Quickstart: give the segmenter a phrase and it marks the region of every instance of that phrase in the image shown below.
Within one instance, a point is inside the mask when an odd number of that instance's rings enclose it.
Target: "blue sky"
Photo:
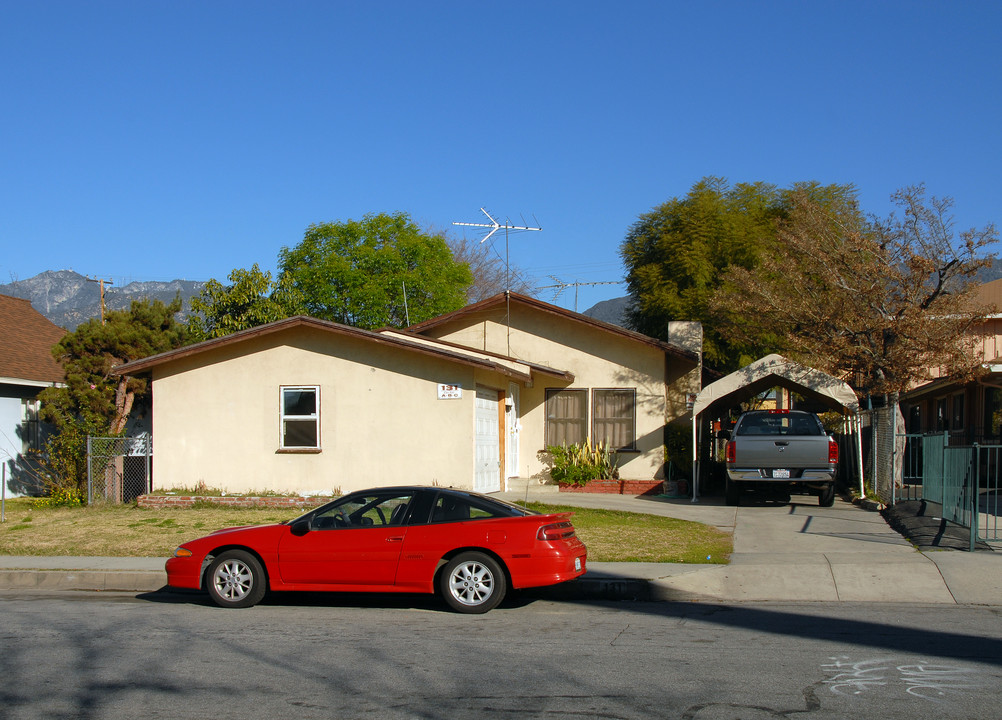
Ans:
[[[1002,49],[1002,2],[502,2],[57,2],[0,1],[0,283],[62,268],[116,281],[218,278],[254,263],[274,271],[280,247],[296,245],[308,224],[403,210],[424,226],[450,230],[452,221],[482,221],[480,206],[516,224],[539,222],[544,232],[511,235],[510,258],[540,283],[621,281],[620,243],[637,217],[708,175],[785,185],[806,180],[857,184],[864,209],[885,216],[893,190],[923,181],[931,194],[954,197],[958,225],[965,228],[1002,220]],[[580,287],[578,309],[624,294],[624,285]],[[573,288],[555,300],[573,310]]]

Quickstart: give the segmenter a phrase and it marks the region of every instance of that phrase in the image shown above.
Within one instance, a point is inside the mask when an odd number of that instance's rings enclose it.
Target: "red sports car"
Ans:
[[[500,604],[509,586],[515,589],[552,585],[578,577],[586,571],[586,546],[576,537],[569,513],[542,514],[474,492],[431,487],[394,487],[354,492],[294,519],[279,524],[225,529],[181,545],[165,565],[170,587],[207,590],[211,598],[222,607],[249,607],[259,602],[267,590],[440,593],[451,607],[462,613],[484,613]]]

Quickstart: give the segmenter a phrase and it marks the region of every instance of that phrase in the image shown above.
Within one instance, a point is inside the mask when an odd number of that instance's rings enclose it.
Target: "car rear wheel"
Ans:
[[[218,605],[228,608],[241,608],[253,606],[263,598],[266,590],[265,574],[259,561],[250,553],[240,550],[231,550],[222,553],[213,560],[208,569],[206,586],[211,599]]]
[[[468,552],[458,555],[447,563],[440,576],[440,591],[447,604],[456,611],[469,614],[484,613],[496,607],[504,597],[506,590],[506,577],[500,565],[492,558],[485,554],[477,552]]]
[[[834,505],[835,493],[835,487],[834,483],[826,484],[823,489],[819,491],[819,506],[824,507],[831,507]]]

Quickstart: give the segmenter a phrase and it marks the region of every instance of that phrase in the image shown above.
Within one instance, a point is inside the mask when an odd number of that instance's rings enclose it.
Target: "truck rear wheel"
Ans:
[[[824,487],[819,493],[819,506],[824,507],[831,507],[834,505],[835,493],[835,486],[833,482],[824,486]]]
[[[730,478],[727,478],[725,484],[725,502],[727,506],[740,506],[740,489],[737,483],[733,482]]]

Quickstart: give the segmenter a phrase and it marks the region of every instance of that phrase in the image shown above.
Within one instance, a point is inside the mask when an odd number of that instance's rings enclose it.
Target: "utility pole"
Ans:
[[[565,282],[551,275],[550,278],[557,284],[544,286],[540,286],[539,289],[551,289],[556,288],[553,298],[555,301],[565,288],[575,287],[575,296],[574,311],[578,312],[578,288],[582,286],[591,286],[606,285],[621,284],[625,281],[569,282]]]
[[[106,283],[109,285],[113,285],[113,279],[103,279],[86,277],[87,281],[99,283],[100,289],[100,304],[101,324],[105,325],[105,314],[104,291],[104,287]]]

